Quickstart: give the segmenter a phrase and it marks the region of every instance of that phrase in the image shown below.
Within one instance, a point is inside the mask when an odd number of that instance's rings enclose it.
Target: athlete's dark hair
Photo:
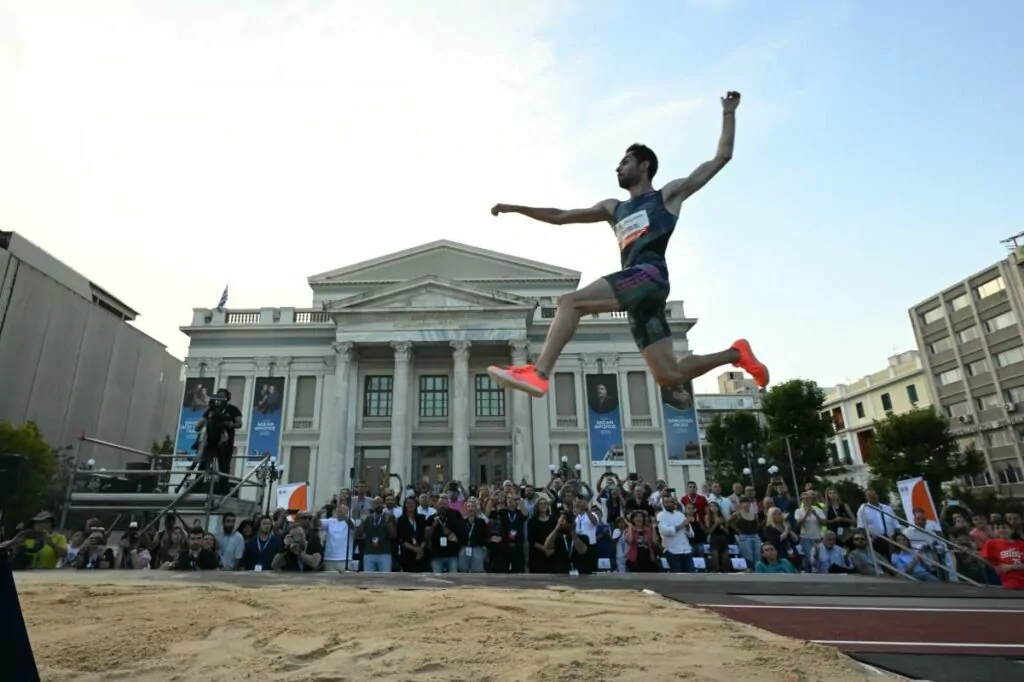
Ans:
[[[635,158],[638,164],[648,162],[648,179],[653,181],[658,169],[658,159],[655,153],[648,146],[638,143],[634,143],[627,148],[626,154],[631,155]]]

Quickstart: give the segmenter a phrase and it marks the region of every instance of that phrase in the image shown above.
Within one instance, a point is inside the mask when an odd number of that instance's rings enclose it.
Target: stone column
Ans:
[[[333,409],[328,417],[332,435],[332,446],[328,452],[329,460],[326,469],[330,472],[327,480],[328,490],[315,491],[320,497],[330,500],[330,495],[340,490],[345,478],[345,455],[348,437],[348,420],[351,368],[355,355],[355,344],[351,342],[336,342],[331,346],[335,352],[335,373]]]
[[[394,351],[394,373],[393,404],[391,424],[390,459],[390,473],[395,473],[402,477],[403,483],[407,485],[410,481],[409,463],[411,443],[409,398],[411,371],[412,342],[395,342],[391,344]]]
[[[533,481],[532,461],[533,443],[532,433],[531,396],[521,391],[512,390],[512,471],[511,480],[517,483],[524,477]],[[527,364],[529,343],[525,340],[512,340],[510,341],[512,365],[516,366]]]
[[[452,420],[453,435],[452,462],[453,479],[461,481],[468,485],[471,471],[469,436],[470,414],[470,384],[469,361],[471,341],[459,340],[449,343],[453,349],[454,373],[452,400],[453,407]]]

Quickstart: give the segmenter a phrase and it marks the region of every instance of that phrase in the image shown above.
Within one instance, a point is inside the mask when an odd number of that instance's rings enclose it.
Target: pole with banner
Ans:
[[[921,476],[897,481],[897,487],[903,508],[904,516],[910,526],[914,524],[913,509],[918,508],[924,511],[926,519],[926,530],[940,533],[942,529],[937,511],[927,483]]]
[[[703,451],[701,447],[696,407],[694,399],[692,382],[688,382],[680,389],[661,388],[661,392],[665,445],[668,465],[683,465],[688,461],[699,460],[703,463]],[[705,468],[705,479],[708,472]]]
[[[597,467],[626,466],[623,442],[623,432],[619,399],[617,374],[600,374],[586,374],[585,381],[588,409],[588,430],[591,465]]]
[[[280,448],[283,426],[283,410],[285,403],[285,377],[260,377],[255,380],[249,424],[249,436],[247,448],[246,463],[248,467],[256,466],[263,458],[269,455],[276,461],[280,461]]]

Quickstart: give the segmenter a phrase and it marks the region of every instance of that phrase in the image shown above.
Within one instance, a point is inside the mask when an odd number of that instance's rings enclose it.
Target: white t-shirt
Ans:
[[[592,523],[587,513],[581,513],[576,516],[576,531],[578,535],[586,536],[591,546],[595,545],[597,541],[596,533],[598,527]]]
[[[351,559],[351,533],[347,522],[333,518],[322,519],[321,526],[325,533],[325,540],[324,561],[345,561]]]
[[[816,507],[811,507],[811,512],[809,516],[807,510],[801,506],[795,513],[794,518],[798,525],[806,516],[808,519],[800,528],[800,537],[804,539],[811,539],[816,540],[822,537],[821,525],[826,519],[825,513],[820,509]]]
[[[671,511],[663,510],[657,514],[658,528],[664,542],[664,547],[667,552],[676,555],[693,553],[689,540],[693,535],[693,531],[689,528],[680,531],[676,528],[686,522],[686,515],[680,511]]]

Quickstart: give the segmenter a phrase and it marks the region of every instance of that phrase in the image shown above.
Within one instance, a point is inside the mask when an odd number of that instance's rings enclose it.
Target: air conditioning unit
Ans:
[[[971,424],[974,420],[972,415],[966,414],[967,415],[962,415],[958,417],[958,421],[962,424]]]
[[[1016,403],[1012,403],[1008,402],[1009,403],[1004,403],[1003,407],[1006,412],[1014,412],[1018,409]]]

